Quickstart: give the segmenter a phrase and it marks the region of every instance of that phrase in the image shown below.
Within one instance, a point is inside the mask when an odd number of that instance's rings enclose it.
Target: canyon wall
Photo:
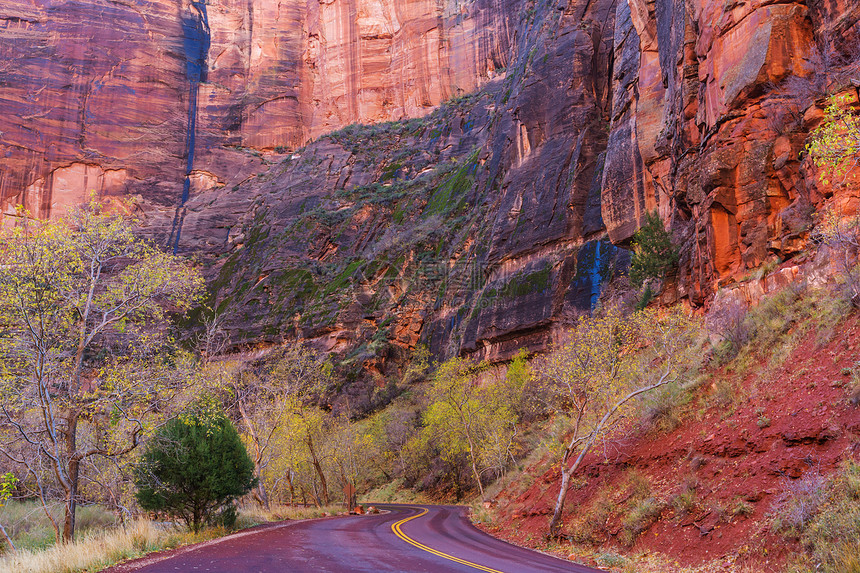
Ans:
[[[603,213],[609,235],[614,242],[628,242],[646,211],[657,209],[663,219],[670,223],[683,250],[680,272],[668,294],[701,305],[721,285],[728,284],[764,264],[784,261],[800,253],[806,246],[814,215],[834,192],[843,198],[859,195],[856,178],[838,189],[819,185],[817,173],[803,153],[808,134],[820,122],[828,93],[847,93],[856,103],[860,76],[860,4],[845,0],[774,2],[766,0],[673,2],[666,0],[630,0],[617,6],[612,122],[603,185]],[[856,205],[846,205],[845,216],[856,212]]]
[[[103,195],[140,197],[141,229],[180,251],[202,254],[212,281],[213,305],[226,315],[236,344],[304,337],[345,355],[348,362],[381,373],[387,360],[426,342],[437,355],[468,354],[501,361],[521,347],[543,349],[563,326],[594,304],[601,285],[625,265],[630,239],[647,211],[657,210],[681,247],[681,265],[668,279],[662,301],[705,305],[717,289],[762,268],[795,258],[806,249],[815,212],[836,204],[847,214],[856,210],[859,194],[856,173],[838,186],[822,185],[803,151],[808,135],[821,119],[828,92],[857,97],[860,73],[860,6],[849,0],[409,0],[154,0],[126,3],[103,0],[8,0],[0,9],[0,200],[7,214],[20,203],[42,218],[84,200],[91,189]]]
[[[240,152],[244,148],[289,150],[343,125],[421,116],[454,95],[471,92],[505,67],[512,28],[507,20],[513,12],[504,0],[476,0],[465,2],[350,0],[321,1],[291,0],[137,0],[128,3],[103,0],[9,0],[0,7],[0,148],[0,205],[10,215],[19,203],[40,218],[83,200],[91,192],[142,196],[151,209],[184,203],[192,191],[234,184],[266,167],[258,157]]]

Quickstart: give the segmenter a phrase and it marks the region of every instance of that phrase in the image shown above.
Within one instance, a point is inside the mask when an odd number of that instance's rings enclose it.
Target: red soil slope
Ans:
[[[637,537],[634,546],[621,552],[653,551],[683,566],[711,563],[707,570],[716,570],[717,562],[747,564],[757,571],[776,571],[790,553],[801,549],[771,530],[771,515],[788,483],[813,470],[827,476],[847,457],[860,453],[860,409],[850,404],[848,397],[852,377],[846,372],[860,361],[860,322],[856,316],[842,322],[829,342],[818,346],[815,332],[806,335],[779,369],[751,368],[761,374],[740,377],[726,370],[715,371],[709,384],[695,391],[695,399],[685,407],[680,427],[667,433],[640,430],[638,435],[607,444],[604,450],[591,455],[580,476],[588,481],[567,495],[566,526],[592,507],[598,495],[614,497],[615,504],[623,503],[624,478],[633,467],[651,483],[651,494],[665,501],[695,483],[695,504],[680,516],[670,503],[661,511],[659,519]],[[498,525],[492,533],[519,543],[539,544],[544,536],[557,491],[559,475],[557,463],[543,474],[524,475],[522,480],[535,480],[524,492],[514,495],[504,492],[497,498]],[[607,520],[602,550],[620,545],[621,518],[617,514]],[[746,505],[746,511],[735,514],[731,509]]]

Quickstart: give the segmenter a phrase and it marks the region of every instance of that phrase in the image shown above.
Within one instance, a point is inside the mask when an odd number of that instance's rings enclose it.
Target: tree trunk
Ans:
[[[12,551],[17,551],[17,549],[11,538],[1,523],[0,525],[0,532],[6,541],[9,545]]]
[[[264,485],[261,478],[253,492],[253,496],[258,503],[265,509],[268,510],[270,507],[270,501],[268,496]],[[259,468],[257,471],[259,472]]]
[[[485,497],[484,490],[481,479],[480,474],[477,468],[476,462],[476,458],[471,438],[469,439],[470,457],[470,461],[472,470],[478,486],[482,501],[485,501]]]
[[[485,497],[484,490],[482,483],[481,476],[473,459],[471,465],[473,473],[475,478],[478,485],[480,494],[482,501],[485,501]]]
[[[76,459],[69,462],[69,473],[70,489],[67,495],[65,507],[65,517],[63,531],[63,542],[68,543],[74,540],[74,535],[76,524],[76,516],[77,494],[79,475],[79,463]]]
[[[248,433],[254,446],[254,458],[255,472],[258,479],[258,484],[253,493],[254,497],[262,507],[268,510],[270,506],[269,499],[263,482],[262,467],[263,450],[255,427],[245,408],[243,400],[240,398],[237,402],[239,411]]]
[[[558,536],[565,498],[570,482],[570,478],[576,471],[598,437],[608,425],[619,409],[627,402],[633,398],[667,384],[669,380],[670,370],[666,370],[655,384],[634,390],[620,400],[610,409],[604,415],[592,431],[573,464],[569,469],[564,468],[578,441],[576,434],[571,442],[566,448],[561,462],[562,482],[552,518],[549,525],[549,535],[554,538]]]
[[[565,499],[569,486],[572,471],[567,471],[562,467],[562,479],[559,494],[555,506],[553,516],[549,525],[549,535],[552,539],[558,537],[560,523]]]
[[[74,411],[68,412],[66,434],[66,452],[69,457],[68,468],[68,488],[66,492],[65,509],[65,517],[63,529],[63,541],[67,543],[74,540],[74,536],[76,524],[76,510],[80,468],[80,460],[75,456],[76,448],[77,415]]]
[[[288,469],[286,477],[290,493],[290,506],[293,506],[295,503],[295,496],[294,485],[292,475],[292,469]]]
[[[322,491],[322,495],[325,505],[329,505],[330,501],[326,479],[320,462],[315,451],[310,433],[308,433],[306,439],[307,444],[312,457],[312,464],[319,478]]]

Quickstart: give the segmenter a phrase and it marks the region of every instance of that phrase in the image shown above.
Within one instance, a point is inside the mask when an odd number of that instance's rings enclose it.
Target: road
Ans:
[[[506,543],[481,532],[467,520],[464,507],[446,506],[380,505],[381,514],[289,522],[242,532],[220,539],[131,562],[109,569],[104,573],[168,573],[185,572],[204,573],[297,573],[301,572],[344,573],[362,572],[467,573],[595,573],[596,570]]]

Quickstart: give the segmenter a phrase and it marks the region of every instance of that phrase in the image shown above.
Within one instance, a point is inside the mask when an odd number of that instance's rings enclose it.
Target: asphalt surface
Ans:
[[[593,573],[599,571],[506,543],[481,532],[467,520],[463,506],[378,505],[388,513],[290,522],[243,532],[223,538],[126,563],[105,571],[112,573],[165,573],[188,572],[229,573],[358,572],[473,573],[477,571],[488,573]]]

